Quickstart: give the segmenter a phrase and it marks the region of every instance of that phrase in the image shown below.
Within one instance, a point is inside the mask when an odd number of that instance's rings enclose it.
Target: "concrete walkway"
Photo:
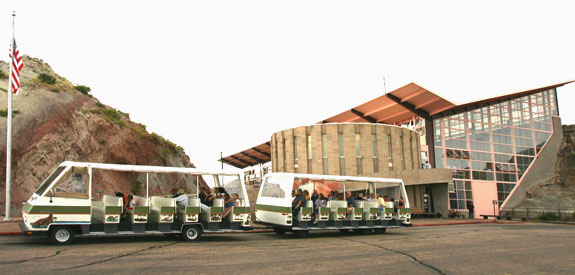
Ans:
[[[493,223],[493,220],[467,219],[413,219],[412,223],[414,227],[425,226],[442,226],[453,225],[472,224],[489,223]],[[14,218],[10,221],[0,220],[0,236],[17,235],[21,235],[22,233],[17,222],[22,221],[22,218]],[[253,232],[263,232],[268,231],[267,229],[255,227]],[[524,223],[519,221],[497,221],[497,223]]]

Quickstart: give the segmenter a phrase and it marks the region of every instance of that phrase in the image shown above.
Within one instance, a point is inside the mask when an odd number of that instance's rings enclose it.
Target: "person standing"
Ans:
[[[300,211],[302,206],[305,201],[306,200],[304,195],[303,194],[301,189],[298,189],[296,194],[296,198],[293,200],[292,205],[292,217],[297,220],[297,216]]]
[[[468,204],[467,208],[469,212],[469,217],[467,218],[471,219],[474,219],[474,206],[472,202],[468,203]]]

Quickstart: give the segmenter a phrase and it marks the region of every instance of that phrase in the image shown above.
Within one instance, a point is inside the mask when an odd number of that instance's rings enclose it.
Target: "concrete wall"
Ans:
[[[550,180],[555,172],[553,166],[557,161],[557,155],[563,139],[563,134],[561,120],[559,117],[553,117],[553,133],[543,148],[541,152],[531,165],[524,176],[522,181],[519,184],[512,192],[502,206],[502,211],[510,211],[515,208],[524,200],[528,189],[542,182]]]
[[[442,217],[446,218],[448,215],[448,206],[449,202],[448,193],[448,185],[449,184],[446,183],[442,184],[434,184],[430,185],[432,196],[432,201],[435,213],[441,213]]]
[[[296,161],[295,154],[297,149],[297,173],[303,173],[340,175],[390,177],[399,171],[406,171],[421,170],[420,145],[420,138],[418,133],[409,129],[390,125],[362,123],[332,123],[299,127],[274,133],[271,138],[271,146],[273,171],[280,172],[296,172]],[[343,134],[343,149],[344,157],[340,158],[339,134]],[[373,157],[372,137],[375,133],[377,158]],[[360,138],[360,157],[357,156],[356,133]],[[391,140],[391,152],[387,149]],[[323,158],[325,149],[327,158]],[[326,141],[326,147],[322,142]],[[344,163],[340,165],[341,159]]]

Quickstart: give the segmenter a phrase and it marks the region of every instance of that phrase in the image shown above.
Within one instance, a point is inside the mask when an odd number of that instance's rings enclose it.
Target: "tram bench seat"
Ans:
[[[224,212],[224,202],[222,198],[217,198],[213,199],[213,205],[206,210],[208,211],[201,211],[200,218],[201,220],[209,223],[214,222],[221,222]]]
[[[162,223],[173,223],[174,219],[174,216],[176,212],[176,202],[174,198],[169,198],[158,196],[152,196],[150,199],[150,209],[149,220],[153,222]]]
[[[328,201],[328,205],[327,206],[330,210],[329,220],[336,221],[338,221],[345,220],[347,212],[347,201],[343,200],[330,200],[332,201]]]
[[[189,198],[188,204],[187,206],[179,205],[178,210],[178,217],[180,221],[189,222],[198,222],[201,211],[201,204],[200,199],[196,198],[195,197]]]
[[[375,220],[377,219],[378,209],[378,202],[376,201],[364,201],[362,202],[363,214],[363,219],[366,220]]]
[[[120,216],[122,215],[123,205],[123,199],[124,198],[110,195],[104,195],[101,201],[92,201],[92,217],[94,221],[101,223],[109,223],[114,224],[120,222]]]
[[[148,216],[150,212],[149,201],[149,199],[145,197],[137,196],[133,196],[134,205],[134,209],[130,210],[127,210],[128,219],[133,223],[146,223],[148,220]]]
[[[305,201],[305,205],[301,207],[301,211],[299,211],[298,215],[297,220],[302,221],[311,221],[313,213],[313,201],[309,200],[307,201]]]

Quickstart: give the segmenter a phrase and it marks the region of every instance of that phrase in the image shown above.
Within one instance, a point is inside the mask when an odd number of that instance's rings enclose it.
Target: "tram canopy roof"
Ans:
[[[503,95],[467,103],[457,105],[445,99],[416,83],[410,83],[393,91],[319,122],[317,124],[331,123],[360,122],[389,124],[396,125],[409,121],[415,117],[420,117],[426,119],[430,119],[453,114],[477,108],[546,90],[556,88],[575,81],[573,80],[542,87]],[[264,143],[223,158],[220,161],[238,168],[245,168],[251,166],[268,162],[271,160],[271,154],[270,141]]]

